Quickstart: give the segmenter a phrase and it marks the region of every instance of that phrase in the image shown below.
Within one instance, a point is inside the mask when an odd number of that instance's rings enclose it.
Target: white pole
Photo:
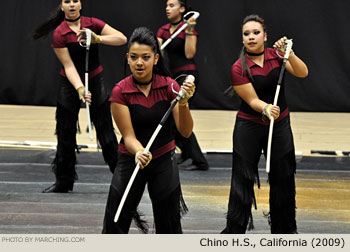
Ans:
[[[287,44],[286,49],[280,74],[275,94],[273,105],[276,106],[277,104],[282,81],[286,63],[289,57],[293,43],[291,39],[285,40],[286,46]],[[272,117],[270,121],[267,150],[266,165],[266,172],[269,173],[270,171],[271,150],[272,142],[273,130],[274,122],[274,118]]]
[[[118,207],[117,211],[115,215],[114,222],[117,222],[118,220],[122,209],[131,187],[134,181],[139,170],[140,164],[140,162],[138,161],[130,179],[125,190],[121,200]],[[147,152],[148,152],[155,139],[162,127],[162,126],[163,125],[159,124],[156,129],[148,143],[144,151]]]
[[[91,43],[91,30],[87,29],[85,30],[86,36],[86,53],[85,72],[85,95],[88,94],[89,90],[89,75],[88,71],[89,55],[89,51]],[[89,137],[92,142],[93,139],[92,128],[91,123],[89,105],[87,101],[86,103],[86,108],[88,125]]]

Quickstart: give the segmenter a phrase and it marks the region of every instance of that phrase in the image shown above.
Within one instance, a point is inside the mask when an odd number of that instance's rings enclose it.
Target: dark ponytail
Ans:
[[[35,29],[33,32],[32,36],[34,40],[35,40],[39,39],[43,37],[47,37],[50,32],[56,29],[59,24],[64,20],[65,15],[63,11],[61,10],[61,6],[59,5],[51,14],[47,21],[46,21]]]
[[[253,80],[251,73],[246,60],[245,53],[245,48],[244,45],[241,51],[240,56],[242,67],[242,74],[244,74],[246,72],[250,81],[252,82]],[[265,33],[266,33],[266,29],[264,21],[264,19],[259,16],[255,14],[252,14],[245,17],[242,23],[242,28],[248,22],[252,21],[257,22],[261,24]]]
[[[137,43],[142,45],[146,45],[150,46],[152,50],[155,54],[159,53],[159,58],[157,63],[154,67],[153,69],[153,73],[165,76],[171,76],[170,72],[166,66],[164,59],[160,50],[159,44],[156,36],[151,30],[146,27],[137,27],[133,32],[129,40],[128,47],[128,52],[133,43]]]

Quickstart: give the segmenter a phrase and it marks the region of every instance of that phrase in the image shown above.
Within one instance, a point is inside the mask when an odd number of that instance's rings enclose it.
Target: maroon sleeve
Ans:
[[[91,20],[93,24],[94,30],[95,33],[100,34],[101,34],[101,33],[103,29],[106,24],[105,22],[99,19],[92,17]]]
[[[60,32],[56,30],[53,33],[51,47],[54,48],[65,48],[66,46],[65,40],[63,35],[62,37],[60,33]]]
[[[246,73],[243,74],[242,71],[242,67],[239,59],[231,68],[231,77],[232,85],[239,85],[246,84],[250,82]]]
[[[158,29],[157,36],[159,38],[163,38],[163,31],[164,31],[162,27]]]
[[[279,57],[277,59],[280,65],[284,64],[283,63],[283,59]],[[275,51],[275,53],[276,53],[276,52]]]
[[[111,102],[120,103],[118,104],[126,105],[127,103],[125,98],[122,93],[122,87],[123,81],[122,81],[118,83],[117,83],[113,89],[112,92],[111,96],[109,100]]]
[[[169,77],[167,77],[168,89],[169,98],[171,101],[175,99],[177,96],[172,90],[172,82],[173,84],[173,89],[177,92],[181,91],[180,90],[180,87],[178,83],[174,80]]]
[[[276,50],[276,49],[271,48],[267,48],[267,50],[269,54],[270,55],[271,55],[270,57],[276,58],[280,65],[282,65],[283,61],[283,58],[280,58],[277,53]],[[284,56],[281,54],[280,52],[280,56]]]

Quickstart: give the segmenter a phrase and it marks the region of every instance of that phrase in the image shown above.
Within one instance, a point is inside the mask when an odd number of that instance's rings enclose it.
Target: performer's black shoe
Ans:
[[[43,190],[42,193],[68,193],[68,192],[73,190],[73,183],[57,183],[57,182],[55,183],[49,187]]]
[[[181,155],[177,157],[177,164],[181,164],[185,162],[185,161],[189,159],[189,157],[185,158]]]
[[[209,170],[209,166],[207,165],[202,166],[194,164],[191,164],[186,166],[184,165],[179,165],[179,169],[188,171],[192,171],[199,170],[204,171]]]

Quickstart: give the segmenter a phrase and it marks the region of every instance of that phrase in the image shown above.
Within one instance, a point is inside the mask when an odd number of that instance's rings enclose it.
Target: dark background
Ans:
[[[236,95],[232,98],[223,95],[224,90],[230,85],[230,67],[238,57],[242,45],[241,22],[246,15],[254,13],[261,15],[265,20],[268,31],[268,45],[270,48],[276,40],[285,35],[294,41],[293,48],[297,55],[305,61],[309,69],[309,76],[305,79],[298,79],[286,73],[286,95],[291,111],[329,111],[350,112],[350,51],[349,47],[350,41],[349,20],[350,0],[295,0],[291,1],[281,0],[219,0],[215,1],[203,0],[190,0],[193,9],[200,12],[197,28],[200,34],[196,59],[200,74],[200,82],[193,105],[199,109],[214,109],[229,110],[238,108],[239,99]],[[1,2],[0,28],[1,33],[0,46],[1,53],[0,80],[0,104],[37,105],[55,106],[56,102],[57,85],[56,81],[60,67],[58,60],[50,47],[51,35],[46,39],[34,42],[31,38],[31,31],[44,21],[60,2],[59,0],[12,0]],[[82,0],[83,6],[82,15],[100,18],[129,37],[136,26],[146,26],[156,32],[160,26],[166,23],[165,8],[166,0]],[[105,77],[108,90],[112,89],[115,83],[122,79],[126,46],[114,47],[101,45],[100,50],[101,61],[105,70]]]

